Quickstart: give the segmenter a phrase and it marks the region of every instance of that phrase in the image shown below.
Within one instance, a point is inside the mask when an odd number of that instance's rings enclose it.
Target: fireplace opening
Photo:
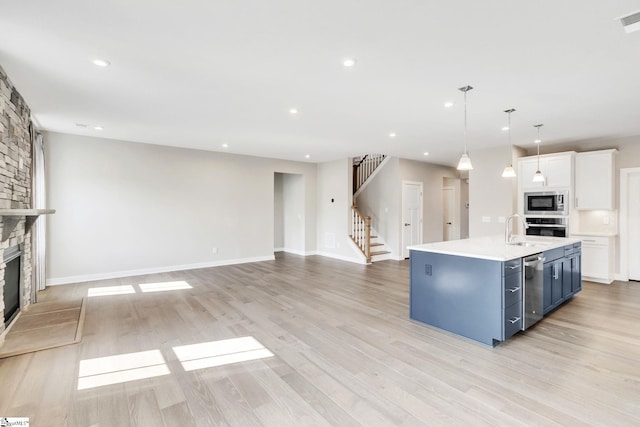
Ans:
[[[6,265],[5,269],[3,294],[4,298],[4,322],[6,328],[20,310],[20,286],[21,264],[21,259],[22,251],[19,245],[4,250],[4,261]]]

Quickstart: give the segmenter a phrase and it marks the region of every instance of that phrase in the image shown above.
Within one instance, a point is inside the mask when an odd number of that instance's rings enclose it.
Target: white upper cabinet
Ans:
[[[518,174],[519,186],[521,190],[548,188],[572,188],[573,166],[573,160],[575,152],[556,153],[555,154],[541,155],[539,160],[540,170],[545,178],[545,182],[533,182],[533,177],[538,168],[538,160],[537,156],[526,157],[518,159]]]
[[[614,188],[615,184],[614,173],[614,159],[615,149],[604,150],[580,153],[576,154],[575,208],[581,210],[614,210]]]

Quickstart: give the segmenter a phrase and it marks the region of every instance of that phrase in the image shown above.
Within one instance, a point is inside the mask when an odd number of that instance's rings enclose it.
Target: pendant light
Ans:
[[[537,128],[537,134],[538,136],[536,140],[534,141],[537,145],[537,169],[533,177],[533,182],[544,182],[545,180],[544,176],[540,170],[540,145],[541,141],[540,136],[540,128],[544,125],[542,124],[538,124],[533,126]]]
[[[512,165],[512,156],[511,133],[511,113],[517,111],[513,108],[503,111],[508,114],[508,137],[509,159],[509,163],[504,169],[502,173],[502,177],[509,178],[516,177],[516,173]]]
[[[474,88],[470,86],[465,86],[458,89],[464,93],[464,152],[461,157],[458,164],[457,169],[460,170],[472,170],[473,168],[468,154],[467,147],[467,92]]]

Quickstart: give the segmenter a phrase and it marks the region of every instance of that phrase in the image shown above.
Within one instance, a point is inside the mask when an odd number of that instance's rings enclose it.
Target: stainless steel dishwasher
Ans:
[[[523,264],[524,287],[523,300],[523,330],[527,329],[538,321],[542,319],[543,315],[543,267],[544,258],[541,253],[524,257]]]

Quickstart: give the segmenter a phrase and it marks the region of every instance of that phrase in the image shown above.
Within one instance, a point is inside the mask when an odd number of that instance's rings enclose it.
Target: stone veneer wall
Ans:
[[[30,109],[8,78],[0,65],[0,209],[15,208],[31,208],[31,182],[32,146],[29,128],[30,124]],[[4,300],[3,295],[5,264],[2,259],[5,249],[17,245],[21,245],[24,252],[22,256],[21,287],[21,309],[31,303],[32,264],[31,243],[31,233],[26,230],[26,218],[21,218],[18,224],[5,241],[0,242],[0,317],[4,311]],[[0,235],[4,236],[5,221],[0,215]],[[0,332],[4,331],[4,322],[0,320]]]

